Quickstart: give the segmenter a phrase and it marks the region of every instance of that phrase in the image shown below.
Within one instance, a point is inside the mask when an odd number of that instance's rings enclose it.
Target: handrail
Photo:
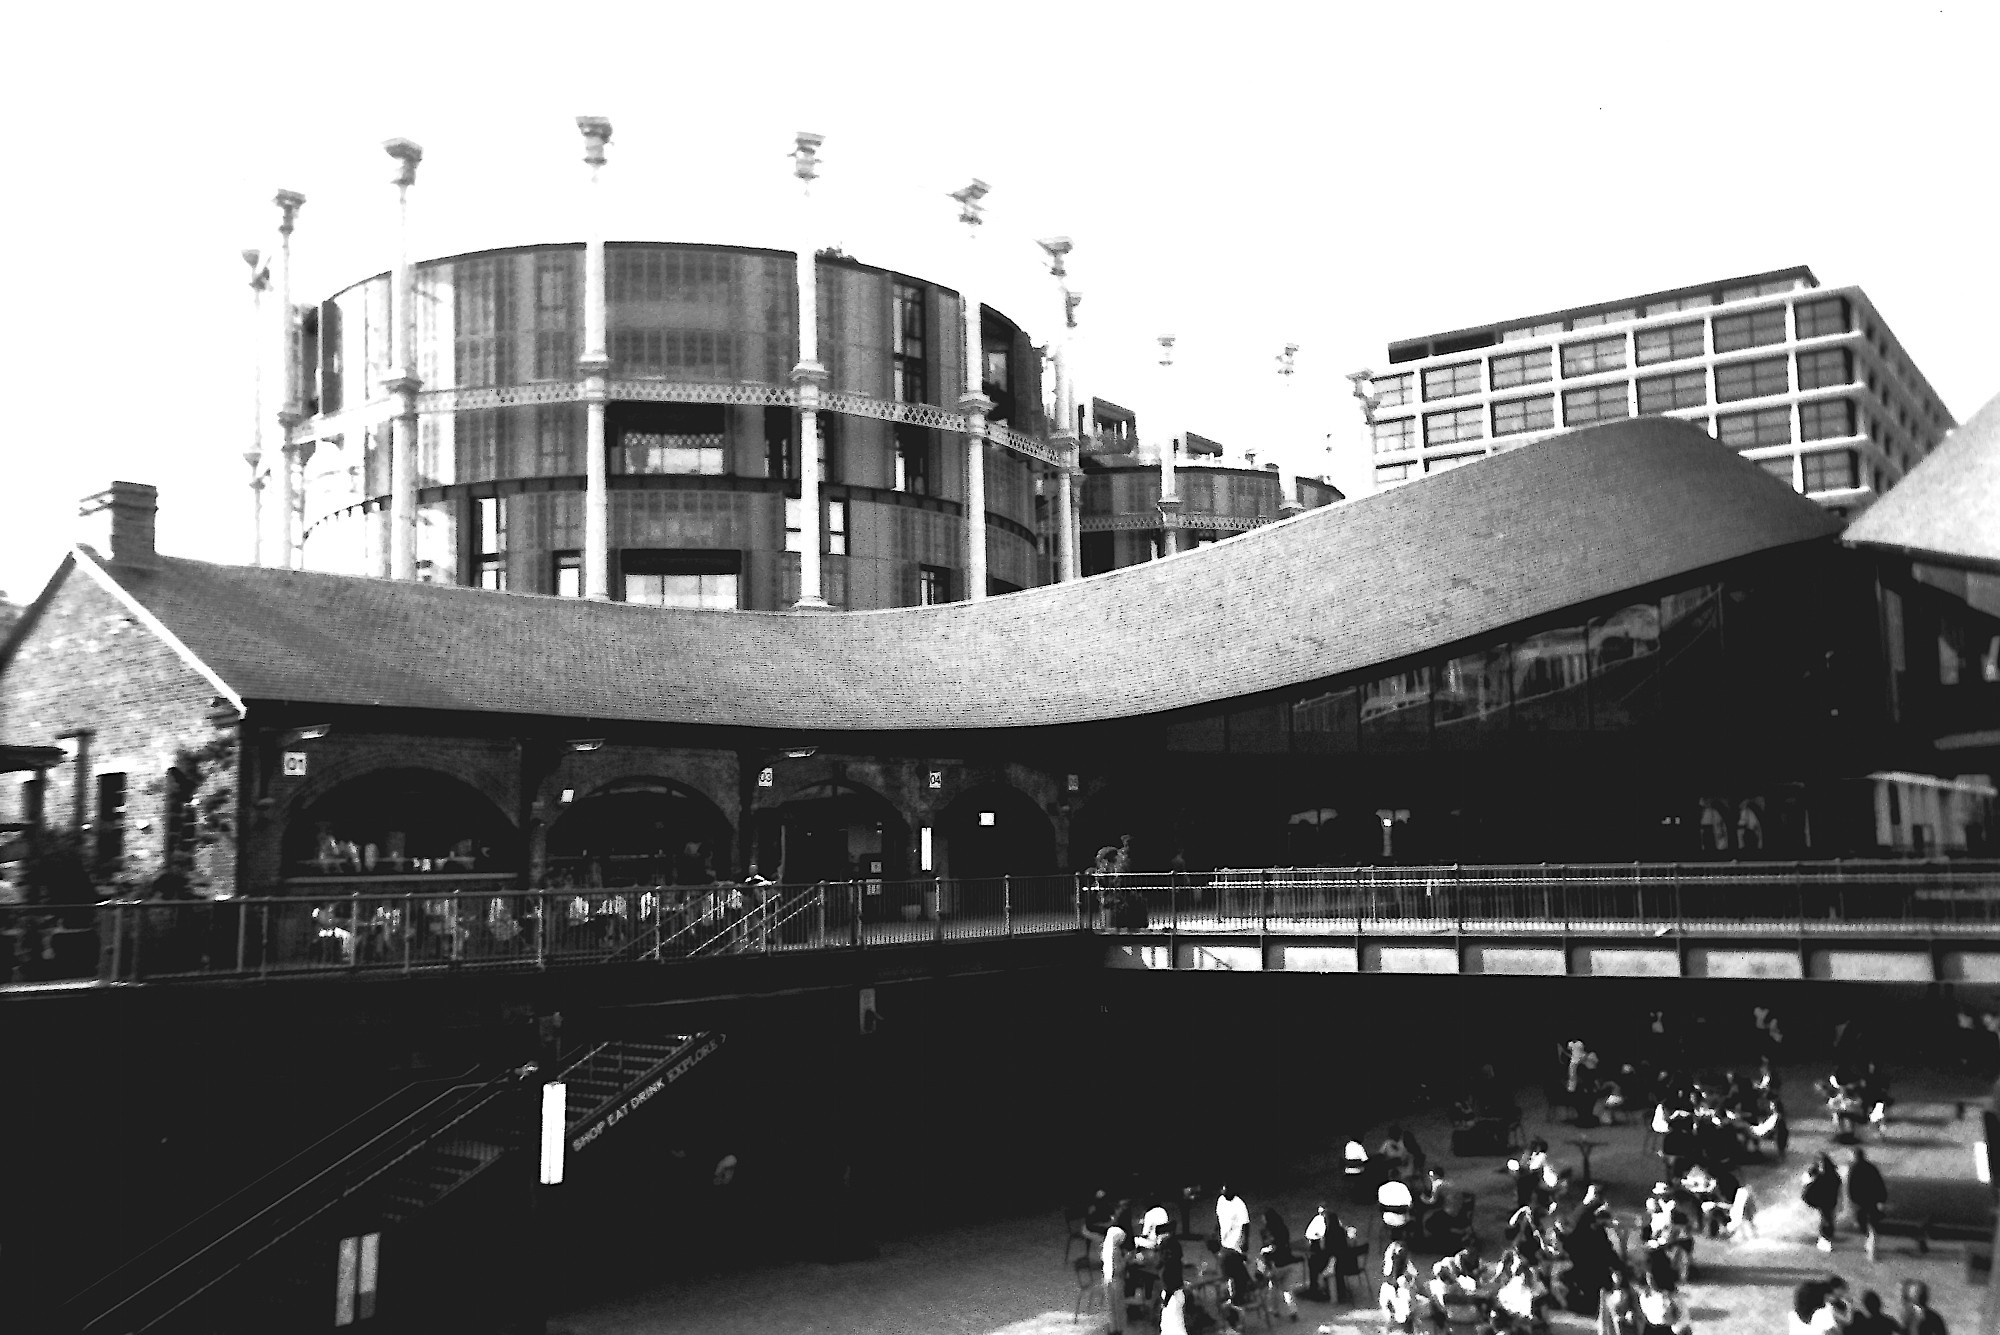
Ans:
[[[263,1227],[260,1240],[226,1268],[175,1300],[136,1329],[145,1330],[197,1298],[364,1187],[457,1127],[491,1104],[505,1086],[522,1079],[522,1070],[510,1070],[482,1084],[461,1083],[450,1087],[398,1123],[368,1141],[129,1294],[81,1323],[82,1331],[92,1331],[250,1229]],[[360,1177],[353,1176],[352,1166],[382,1152],[389,1143],[459,1093],[472,1091],[448,1118],[365,1170]],[[280,1217],[286,1207],[336,1178],[344,1179],[338,1192],[315,1192],[316,1202],[287,1222]]]
[[[394,1103],[404,1100],[415,1091],[433,1085],[457,1085],[479,1068],[475,1065],[456,1075],[433,1078],[404,1085],[272,1168],[159,1239],[112,1271],[98,1278],[67,1300],[66,1307],[86,1303],[92,1294],[109,1287],[206,1221],[293,1167]]]

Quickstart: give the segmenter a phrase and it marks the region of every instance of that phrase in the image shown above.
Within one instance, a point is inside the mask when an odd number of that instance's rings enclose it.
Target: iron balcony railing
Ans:
[[[980,879],[871,880],[760,887],[581,887],[523,891],[504,873],[318,878],[288,882],[282,894],[222,900],[120,900],[59,910],[0,905],[0,966],[14,941],[13,982],[77,980],[119,983],[208,976],[263,977],[349,972],[412,973],[458,969],[542,969],[569,965],[662,963],[704,957],[1070,933],[1273,932],[1307,935],[1468,932],[1547,934],[1747,933],[1954,935],[2000,933],[2000,861],[1596,864],[1225,870],[1208,873],[1010,876]]]

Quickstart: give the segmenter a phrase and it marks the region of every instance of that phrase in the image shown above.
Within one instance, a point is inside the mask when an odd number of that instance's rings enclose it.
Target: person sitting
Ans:
[[[1297,1293],[1306,1287],[1306,1265],[1298,1259],[1292,1249],[1289,1227],[1278,1210],[1268,1207],[1264,1212],[1261,1230],[1263,1245],[1260,1251],[1260,1261],[1272,1291],[1291,1320],[1298,1320]]]
[[[1470,1193],[1461,1191],[1446,1182],[1435,1207],[1426,1211],[1422,1217],[1422,1229],[1425,1237],[1449,1250],[1461,1249],[1472,1244],[1474,1230],[1472,1216],[1473,1199]]]
[[[1685,1281],[1690,1272],[1695,1240],[1692,1224],[1668,1183],[1662,1182],[1656,1184],[1645,1206],[1645,1240],[1649,1256],[1658,1256],[1667,1262],[1676,1281]]]
[[[1405,1331],[1411,1330],[1416,1312],[1416,1273],[1405,1244],[1393,1241],[1384,1249],[1382,1265],[1382,1281],[1378,1297],[1378,1304],[1387,1325]]]
[[[1303,1235],[1307,1250],[1306,1263],[1309,1296],[1317,1300],[1325,1300],[1330,1289],[1326,1281],[1330,1274],[1336,1288],[1340,1287],[1338,1271],[1329,1264],[1331,1255],[1328,1239],[1330,1229],[1337,1227],[1337,1221],[1330,1222],[1327,1204],[1321,1203],[1306,1227]]]
[[[1137,1238],[1139,1246],[1150,1251],[1158,1248],[1171,1229],[1171,1219],[1168,1211],[1162,1203],[1155,1201],[1144,1214]]]
[[[1674,1289],[1658,1287],[1650,1273],[1641,1287],[1638,1299],[1641,1335],[1691,1335],[1692,1328],[1685,1302]]]
[[[1443,1258],[1433,1266],[1429,1286],[1431,1297],[1441,1305],[1447,1296],[1475,1293],[1481,1283],[1480,1266],[1477,1254],[1472,1248],[1465,1248]]]
[[[1082,1223],[1082,1231],[1093,1245],[1100,1245],[1114,1218],[1117,1203],[1109,1197],[1106,1189],[1098,1188],[1085,1207]]]
[[[1391,1178],[1378,1188],[1377,1196],[1383,1227],[1388,1238],[1397,1243],[1407,1242],[1411,1236],[1414,1213],[1414,1202],[1409,1186],[1399,1179]]]
[[[1510,1328],[1517,1330],[1531,1330],[1542,1324],[1542,1303],[1545,1290],[1533,1266],[1517,1251],[1510,1250],[1502,1259],[1494,1297],[1496,1325],[1503,1316]]]
[[[1404,1129],[1398,1125],[1389,1128],[1384,1140],[1377,1149],[1376,1158],[1388,1176],[1395,1179],[1410,1180],[1416,1173],[1416,1157],[1411,1149]]]

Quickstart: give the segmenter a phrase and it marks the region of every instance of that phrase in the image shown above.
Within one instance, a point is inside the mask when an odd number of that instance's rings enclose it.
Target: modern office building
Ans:
[[[1508,320],[1390,343],[1385,374],[1357,373],[1375,488],[1386,488],[1577,427],[1630,417],[1660,414],[1691,422],[1838,515],[1857,513],[1890,488],[1938,444],[1954,420],[1859,287],[1822,288],[1809,268],[1797,267]]]
[[[1168,554],[1170,532],[1181,548],[1201,547],[1294,514],[1345,499],[1341,492],[1323,478],[1284,475],[1275,462],[1259,465],[1253,450],[1231,463],[1222,444],[1190,431],[1159,444],[1141,444],[1133,411],[1104,399],[1092,400],[1094,431],[1083,441],[1079,553],[1082,575],[1098,574]],[[1167,484],[1172,487],[1170,504],[1161,505]],[[1163,452],[1173,460],[1170,475],[1162,459]]]

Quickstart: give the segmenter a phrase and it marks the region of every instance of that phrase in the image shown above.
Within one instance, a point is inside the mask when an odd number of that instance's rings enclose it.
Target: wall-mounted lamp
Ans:
[[[281,745],[291,745],[301,742],[321,739],[329,735],[333,729],[329,723],[303,726],[291,729],[280,735]]]
[[[816,754],[816,747],[789,748],[782,753],[785,758],[795,760],[809,758]]]
[[[570,751],[580,753],[593,752],[601,749],[605,744],[605,738],[580,738],[567,740],[566,745]]]

